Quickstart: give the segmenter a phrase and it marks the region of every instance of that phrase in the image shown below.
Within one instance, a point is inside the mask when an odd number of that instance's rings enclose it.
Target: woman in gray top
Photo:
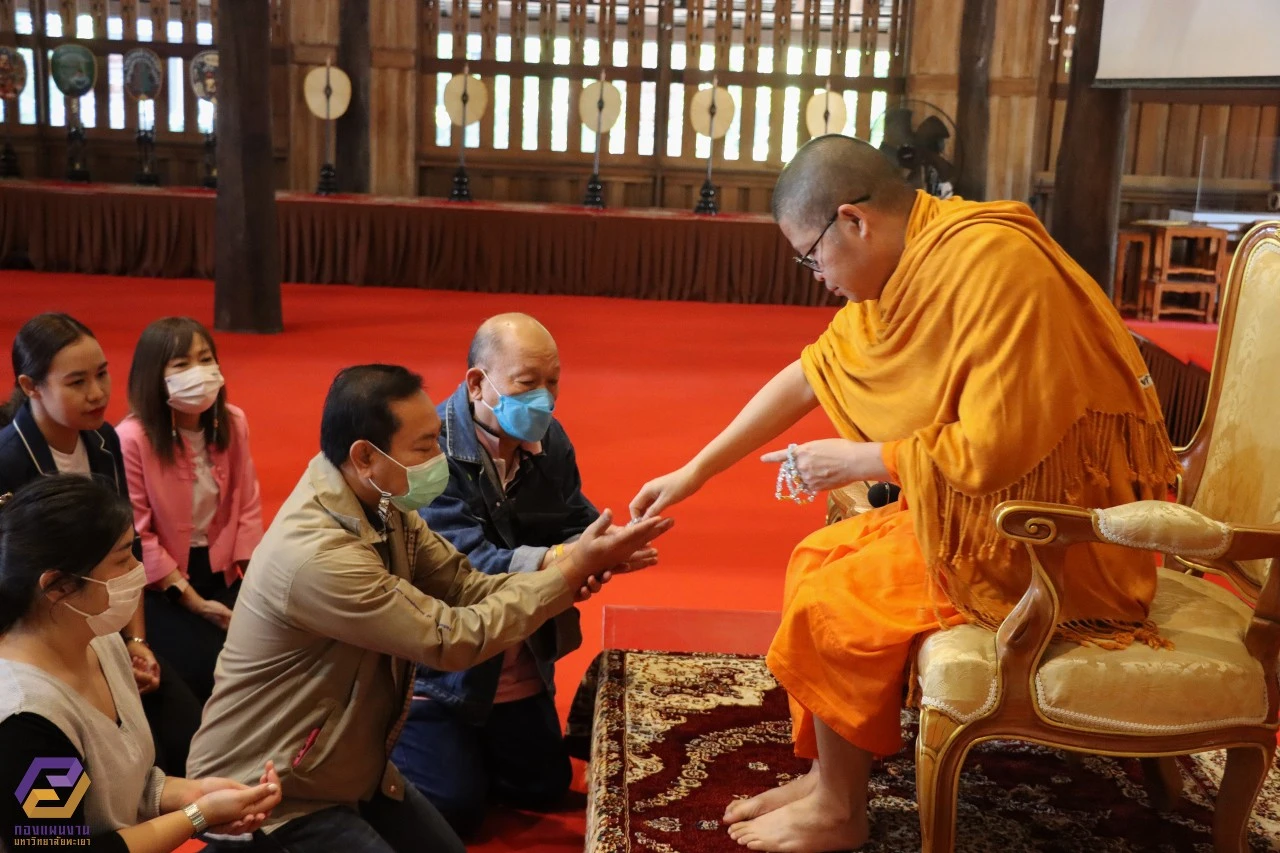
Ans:
[[[76,474],[40,478],[0,501],[0,806],[0,846],[71,844],[97,851],[155,853],[172,850],[207,828],[231,834],[253,832],[280,801],[278,778],[269,761],[256,787],[216,778],[193,780],[165,776],[154,764],[154,751],[120,628],[136,608],[146,577],[131,549],[134,535],[131,505],[112,490]]]

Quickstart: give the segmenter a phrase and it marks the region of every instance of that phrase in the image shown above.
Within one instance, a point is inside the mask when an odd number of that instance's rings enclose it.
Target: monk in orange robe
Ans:
[[[910,189],[878,150],[846,136],[824,136],[809,142],[779,175],[773,211],[781,230],[819,282],[848,301],[821,337],[763,387],[726,429],[683,468],[645,484],[631,505],[633,517],[652,516],[692,494],[710,478],[776,437],[820,405],[841,437],[811,442],[792,451],[801,481],[817,491],[864,480],[890,479],[902,485],[902,501],[825,528],[798,545],[787,568],[782,621],[766,662],[790,696],[796,754],[814,759],[812,772],[790,784],[729,805],[724,817],[732,837],[750,850],[815,853],[860,847],[868,837],[867,786],[872,758],[901,748],[900,711],[909,684],[913,651],[922,636],[964,621],[996,628],[1024,593],[1031,577],[1028,557],[995,530],[991,510],[1004,500],[1034,500],[1098,507],[1163,496],[1177,469],[1150,377],[1124,325],[1098,285],[1050,238],[1032,212],[1021,203],[941,200]],[[1103,545],[1072,549],[1058,635],[1115,649],[1136,641],[1159,647],[1163,642],[1147,617],[1156,584],[1155,564],[1142,553]],[[788,451],[765,454],[765,462],[782,462]]]

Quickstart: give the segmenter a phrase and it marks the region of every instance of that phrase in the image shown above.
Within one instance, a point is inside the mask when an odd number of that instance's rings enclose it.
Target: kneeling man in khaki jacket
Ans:
[[[649,542],[671,527],[670,520],[654,519],[623,527],[611,526],[607,509],[567,557],[535,573],[488,575],[472,570],[465,557],[428,528],[415,511],[441,494],[450,472],[437,440],[442,424],[419,376],[399,366],[368,365],[343,369],[330,388],[322,415],[320,450],[268,529],[245,578],[215,674],[215,687],[189,755],[188,775],[256,779],[264,758],[273,759],[280,773],[283,800],[256,838],[216,844],[217,849],[397,853],[464,850],[461,842],[432,806],[388,761],[411,697],[415,663],[439,670],[465,670],[526,640],[543,622],[600,589],[613,566],[652,564]]]

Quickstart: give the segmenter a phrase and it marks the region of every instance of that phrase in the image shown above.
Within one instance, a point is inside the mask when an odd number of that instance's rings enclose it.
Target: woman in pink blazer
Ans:
[[[135,350],[129,378],[130,415],[117,427],[137,530],[141,538],[147,578],[147,627],[150,644],[170,660],[199,698],[206,701],[213,687],[213,670],[222,647],[243,572],[263,534],[259,486],[250,452],[248,427],[244,412],[228,403],[213,338],[201,324],[187,317],[157,319],[144,330]]]

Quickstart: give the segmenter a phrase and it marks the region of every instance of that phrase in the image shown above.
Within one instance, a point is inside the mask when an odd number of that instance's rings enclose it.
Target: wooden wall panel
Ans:
[[[1196,155],[1198,144],[1198,130],[1200,106],[1196,104],[1172,104],[1169,110],[1168,117],[1169,127],[1166,135],[1163,174],[1182,177],[1195,176],[1197,167]]]
[[[1139,127],[1140,109],[1131,106],[1128,118],[1128,126],[1126,136],[1125,174],[1133,174],[1136,161]],[[1062,104],[1065,111],[1066,105],[1065,99]],[[1050,171],[1056,167],[1051,164]]]
[[[991,80],[1020,79],[1039,73],[1041,49],[1045,39],[1036,37],[1044,30],[1046,17],[1043,13],[1044,0],[1027,0],[1011,3],[1006,1],[998,4],[995,35],[990,66]]]
[[[1171,209],[1193,209],[1197,202],[1209,209],[1265,210],[1268,192],[1276,187],[1276,124],[1280,108],[1266,103],[1268,96],[1254,91],[1159,92],[1137,90],[1130,110],[1125,177],[1122,183],[1121,223],[1143,218],[1166,219]],[[1041,166],[1036,178],[1036,208],[1044,210],[1052,187],[1052,157]],[[1055,150],[1062,131],[1060,125],[1052,127],[1051,151]]]
[[[1129,174],[1146,175],[1159,175],[1164,173],[1164,158],[1169,120],[1169,104],[1146,103],[1132,106],[1131,113],[1137,112],[1136,151],[1135,158],[1129,170]]]
[[[1268,179],[1280,183],[1280,162],[1277,158],[1277,149],[1280,143],[1280,106],[1264,106],[1260,108],[1258,133],[1259,139],[1252,170],[1252,176],[1256,179]]]
[[[767,210],[770,185],[783,156],[785,86],[794,85],[804,94],[826,81],[786,75],[786,48],[792,45],[835,50],[835,84],[859,93],[850,132],[869,130],[872,91],[886,92],[890,103],[904,92],[954,115],[961,8],[958,0],[910,0],[910,16],[879,20],[885,31],[877,36],[861,25],[877,19],[862,0],[747,0],[748,12],[736,28],[725,28],[725,2],[658,0],[657,14],[641,0],[512,0],[511,19],[493,17],[508,4],[481,0],[479,24],[464,14],[441,18],[440,9],[467,10],[468,0],[376,0],[372,12],[375,191],[404,195],[427,191],[440,180],[446,193],[457,147],[435,145],[436,74],[461,71],[461,40],[449,60],[436,57],[435,36],[442,31],[481,32],[482,77],[509,76],[514,99],[502,104],[509,126],[508,150],[494,150],[493,110],[482,123],[480,148],[467,151],[478,197],[578,201],[592,157],[579,149],[578,124],[570,106],[568,151],[549,152],[550,117],[565,107],[551,98],[552,78],[596,79],[597,69],[549,65],[554,37],[570,37],[572,58],[579,59],[584,37],[628,40],[628,63],[609,75],[626,86],[626,120],[617,126],[626,154],[604,156],[602,169],[609,205],[651,205],[667,201],[683,207],[695,201],[703,161],[694,156],[694,135],[683,130],[686,101],[675,105],[684,150],[675,158],[667,157],[668,86],[684,83],[687,95],[708,81],[691,53],[685,71],[671,69],[665,51],[673,38],[715,45],[722,85],[743,86],[740,161],[715,164],[723,209]],[[1280,107],[1273,93],[1135,92],[1126,155],[1127,173],[1133,178],[1195,183],[1203,163],[1210,190],[1226,198],[1268,183],[1276,170]],[[1054,165],[1063,119],[1064,41],[1051,59],[1047,40],[1052,0],[998,0],[996,34],[991,60],[991,126],[987,178],[990,197],[1026,198]],[[304,74],[336,54],[340,0],[271,0],[273,128],[282,186],[313,190],[323,151],[323,125],[306,110],[300,93]],[[187,57],[195,51],[193,21],[213,19],[214,7],[192,0],[43,0],[41,7],[64,17],[70,30],[77,14],[90,14],[100,35],[105,17],[120,15],[126,41],[136,34],[136,20],[152,21],[160,54]],[[183,89],[185,131],[171,134],[161,98],[157,155],[166,184],[194,183],[200,178],[201,143],[184,75],[165,82]],[[133,103],[128,104],[125,129],[108,129],[109,97],[99,90],[98,126],[93,132],[94,178],[129,180],[135,168]],[[35,176],[57,177],[64,170],[60,129],[10,124],[25,169]],[[542,36],[545,26],[545,56],[507,73],[496,60],[496,44],[505,34]],[[862,79],[872,63],[869,53],[842,82],[841,49],[891,48],[901,42],[910,48],[891,63],[890,78]],[[520,150],[525,115],[520,98],[526,77],[540,82],[541,97],[531,115],[538,123],[539,151]],[[37,48],[44,34],[41,20],[31,36],[12,33],[14,0],[0,0],[0,33],[6,42]],[[768,155],[761,163],[752,159],[757,99],[768,99]],[[1129,197],[1134,210],[1157,210],[1168,187]],[[755,74],[757,48],[777,47],[772,73]],[[574,21],[527,25],[529,3],[534,14],[556,10]],[[745,45],[748,74],[728,69],[724,53]],[[163,40],[169,18],[183,22],[184,43],[170,46]],[[653,116],[641,116],[641,85],[658,94]],[[642,67],[641,46],[658,41],[658,67]],[[661,130],[640,156],[640,134],[653,118]],[[48,97],[35,79],[39,114],[47,115]],[[1064,3],[1064,27],[1073,23],[1070,3]],[[119,47],[89,45],[104,57]],[[675,31],[661,31],[659,21],[675,21]],[[564,170],[563,177],[547,173],[548,163]],[[812,50],[801,71],[815,68]],[[512,59],[526,58],[517,44]]]
[[[1051,0],[999,0],[990,70],[990,130],[987,155],[987,197],[1026,200],[1031,194],[1033,177],[1043,153],[1036,150],[1041,78],[1045,71],[1046,28]],[[957,105],[960,18],[963,5],[955,0],[916,0],[913,10],[906,88],[908,98],[928,102],[954,117]],[[1043,120],[1062,122],[1046,108]],[[965,140],[961,139],[959,156],[964,156]]]
[[[383,195],[415,195],[417,191],[417,175],[419,80],[417,51],[419,36],[419,0],[374,0],[370,5],[370,39],[372,54],[370,85],[370,192]],[[492,108],[487,113],[492,140]],[[492,94],[492,81],[488,80],[489,89]]]
[[[436,75],[460,72],[465,47],[459,42],[447,57],[436,56],[436,35],[480,31],[482,48],[471,60],[473,70],[488,81],[508,76],[515,98],[499,104],[508,123],[507,146],[498,150],[494,115],[482,124],[479,148],[468,151],[468,163],[476,176],[476,196],[577,202],[590,165],[571,106],[551,93],[554,79],[568,78],[570,96],[599,70],[585,66],[587,40],[599,38],[610,66],[609,42],[625,38],[629,49],[626,65],[610,71],[610,79],[625,87],[626,119],[614,129],[626,153],[605,155],[601,166],[609,204],[652,205],[664,198],[695,201],[705,160],[696,156],[696,140],[686,130],[685,105],[670,98],[673,86],[683,86],[685,97],[710,81],[695,52],[681,69],[670,68],[669,51],[673,38],[715,46],[714,66],[722,85],[742,93],[738,162],[726,162],[717,143],[716,179],[723,209],[767,211],[772,183],[798,128],[785,126],[785,108],[828,81],[815,73],[821,52],[833,52],[833,85],[857,93],[853,124],[866,132],[883,96],[896,99],[904,92],[905,52],[891,59],[889,76],[875,76],[876,52],[909,43],[909,0],[869,3],[858,0],[745,0],[747,14],[739,19],[738,0],[656,0],[531,0],[512,0],[510,7],[501,0],[380,0],[370,4],[372,192],[404,195],[425,190],[442,176],[445,190],[457,155],[455,145],[436,145]],[[272,93],[272,128],[280,188],[314,190],[324,153],[325,126],[305,108],[301,87],[306,74],[336,57],[341,25],[340,0],[266,0],[271,38],[270,75],[262,82]],[[195,23],[217,19],[214,0],[43,0],[35,5],[63,16],[70,31],[78,14],[92,14],[98,36],[117,14],[127,37],[136,36],[136,21],[152,21],[160,55],[188,60],[197,50]],[[196,183],[200,177],[201,142],[184,73],[166,82],[182,87],[182,134],[168,131],[167,99],[161,100],[158,154],[166,184]],[[134,170],[133,128],[98,128],[93,131],[94,176],[128,180]],[[45,123],[12,127],[23,162],[36,161],[35,176],[56,176],[64,167],[58,133]],[[542,41],[542,57],[526,56],[517,44],[509,70],[497,50],[509,32],[514,37],[522,30]],[[20,46],[41,48],[42,25],[31,36],[12,33],[9,11],[25,3],[0,0],[0,33]],[[568,106],[569,150],[550,152],[551,118],[558,124]],[[953,41],[959,17],[946,8],[951,0],[919,0],[941,10],[953,26],[935,28],[936,37]],[[538,121],[538,151],[522,151],[522,131],[529,121]],[[800,63],[800,76],[789,73],[786,47],[811,47]],[[540,84],[533,110],[521,109],[525,78]],[[943,110],[954,110],[954,93],[935,81],[935,100]],[[569,65],[553,65],[553,47],[570,38]],[[183,24],[182,41],[169,45],[165,35],[170,18]],[[99,125],[108,124],[110,86],[99,98]],[[768,69],[759,68],[760,52],[772,45],[781,48]],[[85,41],[103,60],[114,48],[99,38]],[[668,126],[685,145],[674,157],[668,154]],[[841,62],[845,50],[862,49],[861,61]],[[755,161],[755,135],[770,145]],[[658,60],[645,65],[642,56],[656,45]],[[547,14],[529,28],[526,12]],[[38,110],[48,111],[48,94],[38,94]],[[550,162],[566,172],[561,178],[547,172]]]
[[[1030,199],[1036,158],[1037,120],[1042,88],[1040,79],[1045,70],[1047,23],[1051,0],[1002,0],[998,5],[990,75],[991,95],[991,126],[987,163],[987,198]]]
[[[928,76],[955,75],[958,60],[962,5],[954,0],[917,0],[912,4],[910,50],[908,61],[908,75],[916,78]],[[908,93],[912,92],[909,79]]]
[[[950,115],[955,116],[957,102],[959,42],[963,4],[957,0],[913,0],[911,13],[910,48],[907,64],[906,97],[928,102]]]
[[[1208,179],[1216,179],[1224,177],[1225,157],[1225,142],[1228,132],[1232,107],[1224,105],[1207,105],[1202,108],[1199,131],[1201,152],[1197,155],[1203,165],[1203,176]]]
[[[1242,106],[1232,106],[1228,122],[1227,140],[1224,149],[1224,169],[1223,176],[1229,178],[1252,178],[1257,148],[1259,143],[1258,136],[1261,109],[1256,106]]]
[[[401,196],[417,194],[416,138],[417,120],[417,72],[412,69],[374,67],[371,72],[371,106],[370,191],[375,194]]]
[[[316,67],[322,67],[323,63],[309,64],[291,64],[288,75],[288,98],[290,113],[288,137],[289,159],[289,188],[300,190],[314,190],[318,184],[320,168],[323,162],[325,145],[325,131],[324,122],[312,115],[306,105],[303,95],[303,85],[306,74]],[[336,59],[336,45],[333,45],[331,59]]]
[[[1043,171],[1052,173],[1056,167],[1065,119],[1065,101],[1056,100],[1052,103],[1051,113],[1050,142],[1047,159],[1043,166]]]
[[[1035,127],[1037,104],[1035,97],[995,97],[993,101],[991,113],[992,128],[990,156],[988,163],[988,181],[987,198],[992,199],[1009,199],[1026,201],[1031,197],[1036,153],[1034,149],[1036,138]]]
[[[1174,100],[1161,100],[1161,93],[1134,91],[1135,98],[1130,110],[1126,157],[1126,174],[1186,178],[1199,176],[1202,166],[1208,180],[1267,180],[1273,177],[1279,107],[1265,104],[1255,95],[1241,95],[1230,92],[1206,93],[1205,98],[1214,102],[1199,103],[1181,94]],[[1041,171],[1052,171],[1054,156],[1061,133],[1060,123],[1052,128],[1050,156],[1036,167]]]
[[[339,0],[294,0],[286,4],[289,50],[287,93],[288,102],[288,166],[289,188],[299,190],[314,190],[318,182],[320,166],[323,162],[325,139],[324,123],[309,112],[303,97],[303,82],[307,73],[329,61],[336,61],[339,35]]]
[[[286,3],[290,36],[294,45],[310,45],[315,44],[336,45],[338,40],[339,20],[339,0],[292,0]]]

